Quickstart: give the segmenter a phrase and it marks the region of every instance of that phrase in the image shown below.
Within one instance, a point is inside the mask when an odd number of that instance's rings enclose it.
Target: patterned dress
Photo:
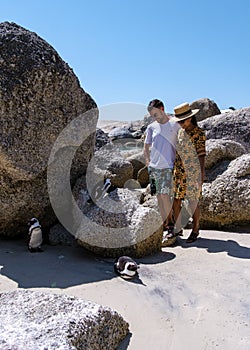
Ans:
[[[174,193],[174,197],[181,200],[186,199],[198,200],[201,194],[201,169],[199,160],[199,156],[206,156],[205,143],[206,139],[205,132],[197,126],[191,131],[187,133],[184,129],[180,129],[178,133],[178,139],[176,148],[177,152],[176,158],[174,166],[173,177],[175,188]]]

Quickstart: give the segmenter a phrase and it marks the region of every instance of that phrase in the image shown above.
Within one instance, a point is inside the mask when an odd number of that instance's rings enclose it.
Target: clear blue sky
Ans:
[[[167,112],[172,112],[175,105],[207,97],[215,101],[220,109],[231,107],[240,108],[250,106],[250,19],[250,0],[202,0],[177,1],[159,0],[150,1],[144,0],[73,0],[69,1],[45,0],[10,0],[1,2],[0,22],[7,21],[14,22],[38,34],[56,49],[59,54],[71,67],[79,79],[81,85],[93,98],[99,106],[122,102],[131,102],[145,105],[153,98],[163,99]]]

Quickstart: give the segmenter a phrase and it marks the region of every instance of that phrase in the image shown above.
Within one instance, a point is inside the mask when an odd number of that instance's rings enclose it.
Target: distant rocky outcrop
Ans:
[[[115,311],[109,308],[71,296],[19,289],[17,290],[0,294],[1,301],[0,308],[1,334],[0,332],[0,346],[1,350],[17,349],[22,350],[47,349],[54,350],[58,349],[69,350],[94,349],[98,350],[105,349],[115,350],[128,333],[128,323]]]
[[[214,101],[207,98],[203,98],[195,101],[190,104],[191,109],[199,109],[199,111],[196,115],[196,117],[197,121],[201,121],[212,116],[217,115],[221,113],[220,110],[217,105]]]
[[[85,173],[89,160],[93,154],[95,139],[94,135],[98,116],[95,102],[80,86],[77,78],[71,68],[63,61],[55,50],[44,40],[37,35],[14,23],[5,22],[0,24],[0,67],[1,71],[0,80],[0,184],[0,235],[13,236],[21,233],[27,229],[26,224],[30,217],[37,216],[43,226],[51,224],[55,219],[49,200],[47,188],[47,166],[51,150],[59,134],[71,121],[80,116],[82,119],[80,125],[76,124],[74,130],[81,129],[92,130],[79,149],[73,145],[76,152],[71,170],[71,179],[73,183],[78,176]],[[91,115],[86,112],[91,110],[95,111]]]
[[[132,134],[128,127],[117,127],[113,129],[108,133],[108,137],[112,140],[114,140],[126,138],[132,138]]]

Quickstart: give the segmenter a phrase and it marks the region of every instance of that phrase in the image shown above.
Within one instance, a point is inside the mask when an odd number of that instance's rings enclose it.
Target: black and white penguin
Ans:
[[[42,230],[38,220],[36,218],[32,218],[29,222],[28,224],[29,228],[28,237],[28,248],[30,252],[41,252],[43,251],[41,247],[43,240]]]
[[[137,263],[131,258],[127,256],[122,256],[118,258],[117,258],[114,263],[114,271],[120,276],[127,279],[135,277],[137,275],[139,267]]]
[[[88,200],[86,201],[90,204],[95,203],[99,200],[103,198],[106,194],[108,194],[114,190],[115,188],[112,184],[110,179],[108,178],[106,179],[105,179],[103,183],[98,183],[94,188]]]

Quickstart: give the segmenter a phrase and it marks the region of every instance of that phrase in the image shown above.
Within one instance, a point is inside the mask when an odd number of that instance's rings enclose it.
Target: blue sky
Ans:
[[[236,109],[250,106],[249,82],[250,78],[250,24],[249,20],[250,4],[248,0],[233,1],[229,0],[178,1],[158,0],[151,1],[141,0],[94,0],[48,1],[11,0],[1,2],[0,21],[14,22],[38,34],[56,49],[59,54],[71,67],[79,79],[82,88],[90,94],[99,106],[128,102],[145,105],[153,98],[163,99],[167,112],[173,112],[174,106],[184,102],[189,102],[206,97],[213,99],[221,110],[233,105]]]

